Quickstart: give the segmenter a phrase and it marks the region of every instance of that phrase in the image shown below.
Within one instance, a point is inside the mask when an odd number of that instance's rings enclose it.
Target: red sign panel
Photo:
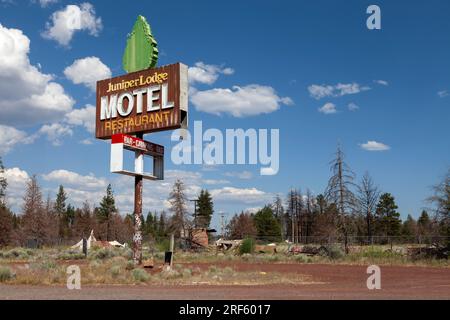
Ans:
[[[160,145],[131,136],[123,134],[116,134],[112,136],[112,144],[123,143],[123,147],[130,150],[135,151],[137,150],[142,151],[153,156],[157,156],[162,157],[164,154],[164,147]]]

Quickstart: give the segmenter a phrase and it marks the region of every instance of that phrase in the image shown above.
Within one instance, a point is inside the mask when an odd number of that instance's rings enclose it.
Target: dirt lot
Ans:
[[[295,273],[312,276],[313,284],[294,285],[216,286],[204,284],[179,286],[154,286],[146,285],[124,286],[83,286],[81,290],[75,290],[71,291],[61,286],[44,286],[0,285],[0,299],[184,299],[188,300],[197,299],[228,299],[232,300],[239,299],[450,299],[450,268],[381,266],[381,290],[368,290],[366,286],[367,275],[366,267],[345,265],[286,264],[220,263],[220,266],[230,266],[239,271],[257,270],[270,275],[274,272],[285,273]],[[211,264],[185,264],[186,267],[193,267],[208,268]]]

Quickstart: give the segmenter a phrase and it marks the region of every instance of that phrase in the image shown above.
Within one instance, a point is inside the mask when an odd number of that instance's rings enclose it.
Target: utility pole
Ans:
[[[224,215],[224,212],[221,212],[221,234],[222,238],[226,237],[224,236],[225,230]]]
[[[199,200],[197,199],[193,199],[188,201],[194,202],[194,215],[193,213],[194,221],[194,228],[197,228],[197,204]]]

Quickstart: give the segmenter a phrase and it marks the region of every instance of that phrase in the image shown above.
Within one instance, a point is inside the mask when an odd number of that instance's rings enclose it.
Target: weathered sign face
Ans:
[[[134,151],[138,150],[143,152],[152,156],[163,157],[164,155],[164,146],[163,146],[141,139],[135,137],[122,134],[116,134],[112,136],[112,144],[122,143],[124,148]]]
[[[97,82],[96,113],[96,138],[103,139],[109,139],[114,134],[146,133],[187,127],[188,89],[187,66],[177,63],[157,68],[142,70],[122,76]]]

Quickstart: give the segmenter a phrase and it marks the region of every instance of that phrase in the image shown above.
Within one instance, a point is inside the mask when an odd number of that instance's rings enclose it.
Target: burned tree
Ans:
[[[250,237],[254,238],[257,234],[257,229],[253,217],[250,213],[246,212],[241,212],[239,215],[235,214],[228,224],[226,228],[227,237],[230,239],[244,239]]]
[[[187,236],[187,229],[188,225],[187,216],[187,206],[186,208],[187,199],[184,192],[185,188],[184,184],[181,180],[177,179],[174,184],[171,192],[169,196],[170,210],[173,214],[171,218],[170,229],[174,232],[176,236],[181,237]]]
[[[6,179],[4,176],[4,168],[3,163],[1,157],[0,158],[0,206],[5,204],[6,189],[8,184]]]
[[[288,223],[286,224],[287,228],[287,233],[286,231],[287,236],[290,236],[292,242],[295,243],[297,238],[296,237],[296,223],[297,219],[296,218],[298,211],[298,191],[294,189],[293,189],[289,192],[287,200],[287,210],[286,215]]]
[[[373,243],[373,221],[380,193],[378,189],[375,185],[371,177],[367,171],[361,180],[360,184],[357,188],[357,202],[359,211],[364,217],[366,224],[367,239],[368,243]]]
[[[335,204],[338,212],[338,226],[344,238],[345,250],[348,254],[348,239],[350,231],[351,217],[350,217],[353,212],[355,204],[355,197],[351,189],[354,185],[353,180],[356,177],[344,160],[344,155],[339,144],[337,150],[334,160],[331,161],[331,166],[332,176],[329,180],[325,195],[327,201]]]
[[[48,217],[45,211],[44,203],[42,197],[41,189],[38,183],[37,178],[34,174],[27,183],[25,194],[23,198],[23,214],[22,216],[23,230],[25,237],[24,241],[31,240],[36,241],[39,245],[46,243],[48,239],[48,229],[49,225]]]
[[[286,230],[286,222],[284,210],[281,197],[278,194],[275,198],[274,202],[272,205],[272,209],[277,220],[280,225],[280,228],[281,240],[285,240]]]

